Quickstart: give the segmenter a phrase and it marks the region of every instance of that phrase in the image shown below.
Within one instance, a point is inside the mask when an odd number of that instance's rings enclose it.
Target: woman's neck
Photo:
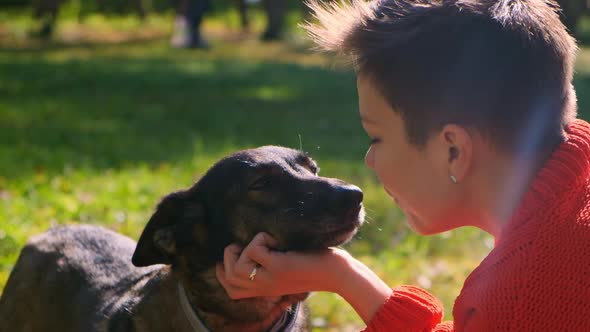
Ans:
[[[490,149],[479,165],[478,180],[474,184],[474,190],[477,194],[472,196],[476,199],[475,206],[479,206],[479,217],[473,218],[475,226],[482,229],[495,237],[499,236],[500,232],[511,218],[520,205],[525,194],[529,189],[537,174],[561,143],[566,140],[565,135],[562,140],[555,143],[552,148],[545,149],[532,155],[528,154],[508,153]]]

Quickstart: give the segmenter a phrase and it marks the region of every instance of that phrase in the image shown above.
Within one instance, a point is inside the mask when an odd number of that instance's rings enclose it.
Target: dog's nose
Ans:
[[[337,191],[337,195],[342,204],[346,206],[350,206],[354,207],[359,205],[363,199],[363,194],[362,190],[358,187],[350,184],[345,184],[347,185],[342,185],[338,187]]]

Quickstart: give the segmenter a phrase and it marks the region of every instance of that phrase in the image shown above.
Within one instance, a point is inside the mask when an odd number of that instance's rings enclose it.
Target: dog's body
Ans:
[[[307,331],[307,320],[299,304],[308,294],[297,294],[280,297],[231,300],[215,278],[215,265],[222,261],[224,247],[233,242],[247,244],[257,232],[266,231],[278,240],[280,250],[314,250],[340,244],[350,239],[362,222],[362,191],[339,180],[318,177],[316,164],[300,151],[276,147],[263,147],[257,149],[241,151],[217,163],[199,182],[189,189],[173,193],[164,198],[146,226],[138,243],[114,232],[96,226],[73,226],[59,227],[32,238],[22,251],[0,300],[0,331],[244,331]]]
[[[131,263],[131,257],[135,249],[135,241],[108,230],[92,226],[71,226],[56,228],[32,238],[24,248],[10,278],[10,282],[5,289],[0,314],[0,320],[10,325],[1,324],[8,331],[129,331],[120,327],[127,326],[130,312],[147,320],[156,332],[158,322],[172,323],[170,331],[189,331],[182,320],[175,317],[182,311],[175,307],[172,275],[168,269],[157,265],[141,268],[134,267]],[[144,313],[145,308],[154,306],[152,309]]]
[[[59,227],[32,238],[24,249],[11,276],[11,283],[6,288],[0,313],[0,330],[13,331],[181,331],[194,331],[190,320],[181,305],[178,286],[179,281],[167,266],[160,265],[138,268],[132,265],[131,260],[136,244],[133,240],[101,227],[83,225],[77,226]],[[300,309],[297,328],[291,331],[301,331],[305,321],[304,312]]]

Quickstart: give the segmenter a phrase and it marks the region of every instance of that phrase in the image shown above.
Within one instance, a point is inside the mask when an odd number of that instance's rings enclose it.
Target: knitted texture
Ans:
[[[411,296],[395,290],[390,298],[379,310],[365,331],[545,331],[590,331],[590,192],[589,187],[590,165],[590,125],[582,120],[577,120],[566,128],[568,139],[556,150],[538,173],[523,197],[517,210],[496,239],[496,246],[466,280],[453,309],[454,322],[439,323],[443,307],[433,296],[414,287],[410,288]]]
[[[393,325],[396,331],[431,331],[441,320],[443,313],[443,306],[437,298],[420,288],[412,286],[401,286],[393,289],[393,294],[383,306],[386,310],[379,310],[372,321],[371,326],[367,331],[389,331]]]

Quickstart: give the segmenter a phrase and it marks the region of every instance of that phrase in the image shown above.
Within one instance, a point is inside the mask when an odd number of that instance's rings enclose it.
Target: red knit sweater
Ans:
[[[590,192],[589,187],[590,165],[590,125],[578,119],[566,129],[568,138],[552,155],[537,175],[514,215],[497,238],[495,247],[466,280],[453,308],[454,322],[441,323],[443,309],[439,300],[420,288],[409,286],[396,287],[392,295],[376,314],[365,331],[554,331],[590,331]]]

